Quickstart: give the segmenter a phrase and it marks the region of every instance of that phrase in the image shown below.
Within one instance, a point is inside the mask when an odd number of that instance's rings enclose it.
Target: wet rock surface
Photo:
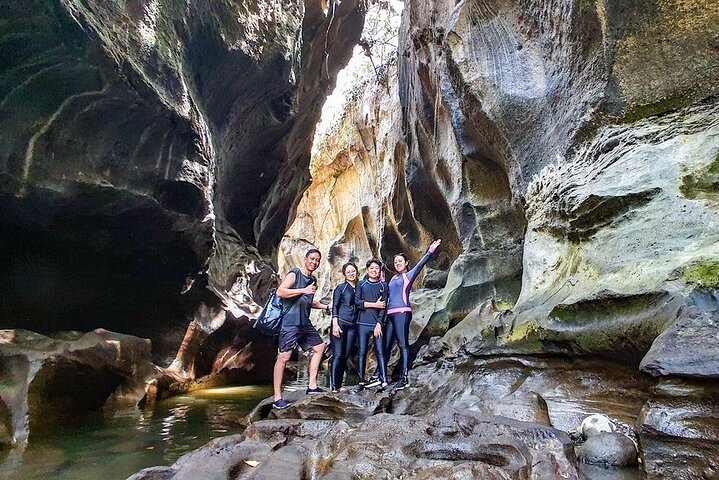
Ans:
[[[719,393],[715,384],[675,379],[662,380],[655,390],[655,395],[643,406],[638,422],[638,431],[647,478],[675,478],[679,479],[704,478],[713,478],[719,470],[717,462],[719,458]]]
[[[562,432],[542,425],[444,408],[429,417],[421,418],[403,415],[376,414],[355,427],[343,421],[290,419],[262,420],[251,424],[242,436],[224,437],[184,457],[168,469],[141,471],[132,479],[188,478],[203,464],[205,478],[227,478],[228,474],[240,478],[270,478],[311,476],[317,478],[396,478],[410,476],[414,478],[583,478],[576,469],[576,461],[569,437]],[[260,462],[255,468],[247,464],[246,459]]]
[[[74,415],[102,408],[115,408],[135,405],[144,394],[145,382],[158,373],[151,361],[149,340],[99,329],[86,334],[71,332],[62,337],[51,338],[23,330],[1,330],[0,335],[0,417],[2,424],[1,430],[10,436],[13,444],[26,442],[32,429],[48,425],[58,421],[66,421]]]
[[[274,413],[262,404],[245,436],[219,440],[170,467],[145,472],[158,478],[195,476],[207,463],[215,476],[309,476],[538,478],[579,477],[567,440],[553,428],[568,431],[598,411],[623,424],[636,425],[648,478],[712,478],[717,476],[716,323],[719,253],[719,119],[719,3],[711,0],[603,1],[407,0],[394,65],[384,66],[378,82],[363,86],[319,156],[310,161],[311,135],[325,97],[359,37],[366,2],[272,1],[110,2],[18,0],[0,6],[4,32],[0,54],[0,263],[6,266],[0,292],[2,323],[47,332],[68,328],[90,330],[100,325],[152,338],[157,360],[181,345],[171,368],[180,382],[193,379],[197,367],[219,382],[246,376],[250,362],[246,340],[214,343],[213,332],[231,336],[225,309],[237,318],[254,316],[274,281],[270,265],[293,267],[310,244],[324,253],[320,297],[329,293],[345,260],[405,252],[415,263],[434,237],[445,243],[418,280],[411,337],[422,350],[409,389],[389,397],[336,395],[297,399],[291,410]],[[0,442],[17,431],[17,405],[32,377],[39,395],[94,408],[129,375],[105,346],[62,356],[54,350],[75,340],[37,340],[56,360],[34,373],[28,354],[5,353],[1,374],[10,386],[0,401]],[[98,386],[98,395],[80,399],[61,378],[86,378]],[[113,367],[100,375],[88,358],[99,355]],[[242,462],[252,456],[263,459],[259,468]],[[386,437],[388,451],[372,449]]]
[[[272,409],[273,398],[269,398],[261,402],[243,421],[243,425],[249,425],[259,420],[272,419],[296,419],[344,421],[351,424],[360,423],[372,415],[387,411],[390,404],[389,394],[377,394],[375,389],[369,389],[361,394],[353,394],[348,392],[328,393],[317,395],[306,395],[303,391],[289,392],[283,393],[283,398],[292,404],[285,410]]]
[[[519,357],[469,358],[462,360],[443,360],[413,369],[410,380],[416,388],[398,393],[392,403],[391,412],[425,416],[444,405],[494,415],[502,415],[521,420],[530,420],[538,423],[549,420],[546,424],[567,431],[577,428],[588,415],[599,413],[632,425],[650,394],[653,383],[650,378],[629,367],[595,361],[549,357],[545,358]],[[427,392],[438,392],[442,395],[427,395]]]

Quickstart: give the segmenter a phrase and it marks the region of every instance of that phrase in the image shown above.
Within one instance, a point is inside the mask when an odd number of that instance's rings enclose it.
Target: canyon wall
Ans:
[[[394,398],[389,411],[411,415],[429,414],[439,408],[427,398],[426,389],[449,392],[437,397],[440,404],[519,418],[536,402],[548,406],[552,426],[568,429],[566,404],[583,390],[598,385],[604,393],[579,409],[584,415],[600,411],[634,426],[648,478],[714,478],[718,405],[711,386],[719,376],[719,292],[719,7],[715,2],[671,0],[645,2],[595,1],[409,1],[405,3],[396,64],[387,66],[386,78],[366,84],[349,104],[342,122],[328,137],[311,165],[313,180],[281,245],[285,265],[296,261],[310,243],[321,247],[326,256],[322,274],[325,293],[341,280],[339,265],[349,259],[379,256],[389,263],[394,252],[405,251],[416,261],[434,237],[445,240],[414,295],[412,334],[421,365],[415,372],[420,391]],[[597,359],[631,371],[646,388],[631,406],[622,402],[635,395],[626,387],[613,388],[598,365],[590,376],[580,375],[581,387],[567,377],[542,387],[539,373],[515,374],[514,355],[522,366],[532,358]]]
[[[327,253],[322,273],[326,293],[340,280],[339,265],[351,258],[363,262],[373,254],[389,261],[395,252],[404,251],[416,261],[434,237],[445,240],[440,254],[430,263],[424,284],[429,290],[416,292],[415,335],[441,335],[465,319],[450,339],[458,349],[473,336],[474,348],[501,349],[504,344],[530,352],[621,353],[639,360],[680,309],[698,303],[711,310],[711,289],[717,287],[717,99],[719,88],[719,51],[717,43],[719,8],[710,2],[658,1],[648,7],[626,2],[498,2],[478,1],[405,3],[397,62],[361,88],[347,107],[342,121],[325,139],[311,165],[312,181],[281,244],[280,266],[296,263],[311,243]],[[486,321],[473,309],[491,299],[504,315]]]
[[[238,316],[256,313],[272,282],[272,256],[300,193],[305,188],[312,136],[325,97],[333,87],[336,74],[346,63],[363,27],[364,4],[352,0],[327,10],[321,1],[254,1],[162,2],[155,0],[99,2],[81,0],[19,1],[4,4],[0,10],[3,25],[0,78],[0,225],[3,277],[0,298],[1,327],[25,328],[41,332],[102,327],[148,337],[164,359],[176,349],[191,318],[209,332],[224,320],[218,309],[224,306]]]

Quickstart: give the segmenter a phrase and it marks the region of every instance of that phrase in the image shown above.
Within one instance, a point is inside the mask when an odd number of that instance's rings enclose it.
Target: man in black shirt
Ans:
[[[325,348],[325,343],[310,322],[310,308],[326,309],[330,308],[313,298],[317,288],[317,280],[312,274],[319,266],[322,254],[316,249],[310,249],[305,255],[303,268],[293,268],[283,280],[276,292],[277,296],[283,299],[283,303],[287,309],[283,317],[279,338],[279,351],[274,368],[273,375],[274,399],[273,408],[282,409],[287,408],[290,404],[283,399],[281,387],[285,368],[293,350],[299,345],[304,351],[313,350],[309,371],[309,383],[306,393],[310,394],[324,392],[317,385],[317,377],[319,368]]]

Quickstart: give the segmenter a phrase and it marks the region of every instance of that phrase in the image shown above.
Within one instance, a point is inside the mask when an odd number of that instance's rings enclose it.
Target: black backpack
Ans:
[[[281,298],[276,295],[276,290],[273,290],[262,311],[253,324],[253,328],[257,329],[262,334],[270,336],[278,336],[281,329],[283,317],[303,295],[299,295],[286,304]],[[293,268],[296,277],[295,288],[299,280],[298,273]]]
[[[256,329],[262,334],[270,336],[275,336],[279,334],[282,323],[282,319],[286,311],[284,307],[282,299],[276,295],[276,291],[273,291],[259,316],[255,320],[252,327]]]

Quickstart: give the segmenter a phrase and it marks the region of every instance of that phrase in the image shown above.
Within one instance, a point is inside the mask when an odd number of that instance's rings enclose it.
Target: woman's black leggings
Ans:
[[[330,390],[337,390],[341,387],[349,354],[355,343],[357,332],[357,325],[349,324],[340,321],[339,325],[342,332],[339,338],[330,333],[330,337],[333,353],[330,369]]]
[[[409,337],[409,328],[412,316],[412,312],[402,312],[388,315],[388,323],[386,331],[386,342],[385,349],[387,356],[391,355],[391,351],[393,346],[393,340],[396,340],[399,347],[401,356],[400,361],[402,378],[407,377],[410,366]]]
[[[365,383],[365,377],[366,361],[367,357],[370,337],[373,337],[374,325],[366,325],[358,324],[359,354],[358,376],[360,383]],[[377,373],[380,379],[384,384],[387,380],[387,375],[386,358],[384,350],[384,345],[383,338],[374,339],[375,354],[377,361]]]

